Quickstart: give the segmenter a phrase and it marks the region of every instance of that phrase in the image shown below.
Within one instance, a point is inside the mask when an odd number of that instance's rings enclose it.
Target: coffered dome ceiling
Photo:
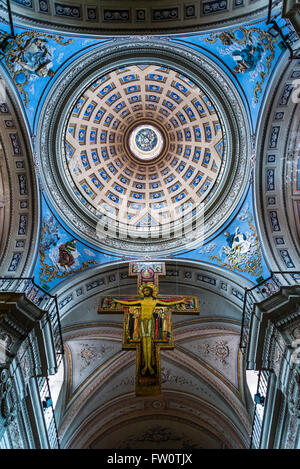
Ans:
[[[118,220],[120,229],[139,227],[142,231],[146,226],[153,231],[161,229],[165,223],[180,221],[183,215],[192,214],[200,203],[210,198],[217,188],[226,163],[225,151],[226,137],[214,105],[203,90],[183,75],[167,67],[143,64],[123,67],[101,76],[85,90],[76,103],[66,124],[64,165],[70,184],[78,198],[89,210],[107,221]]]
[[[109,46],[90,52],[76,61],[61,74],[45,100],[39,122],[38,139],[41,174],[49,199],[63,219],[79,236],[99,247],[118,252],[133,253],[149,251],[162,254],[197,245],[215,233],[235,210],[247,184],[251,149],[248,122],[244,106],[234,86],[221,70],[206,57],[192,53],[180,45],[176,51],[166,43],[155,41],[124,41],[116,46]]]

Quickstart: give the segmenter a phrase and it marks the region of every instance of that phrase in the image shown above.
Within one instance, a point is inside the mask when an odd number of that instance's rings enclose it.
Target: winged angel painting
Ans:
[[[97,263],[94,259],[82,260],[80,259],[87,256],[90,257],[94,255],[93,252],[85,248],[81,254],[78,249],[78,241],[64,232],[60,233],[58,223],[55,221],[53,216],[49,216],[47,219],[43,219],[39,249],[40,259],[41,264],[40,279],[41,281],[48,282],[56,278],[64,278],[72,274],[80,272],[92,265],[97,264]]]
[[[11,74],[13,81],[23,97],[25,106],[28,107],[29,98],[27,89],[25,91],[25,86],[38,78],[50,77],[54,75],[53,67],[53,63],[55,47],[51,45],[50,40],[54,41],[61,46],[65,46],[73,42],[73,39],[64,41],[62,37],[33,31],[25,31],[9,41],[9,46],[5,58],[5,63]],[[7,37],[6,33],[0,31],[0,41]]]
[[[236,64],[232,67],[233,74],[245,74],[249,75],[249,81],[254,83],[254,91],[253,104],[256,104],[262,91],[261,87],[269,73],[275,54],[275,49],[278,38],[273,37],[266,31],[254,27],[249,29],[241,28],[233,29],[228,31],[224,31],[218,34],[212,34],[205,40],[211,44],[220,41],[222,45],[218,48],[218,52],[223,56],[230,55]]]
[[[211,259],[215,259],[221,265],[233,271],[236,270],[240,272],[247,272],[252,275],[260,275],[262,271],[260,247],[260,244],[256,230],[252,223],[252,215],[249,215],[248,222],[248,226],[251,230],[244,231],[244,227],[241,230],[240,226],[236,226],[232,232],[226,231],[222,234],[226,237],[226,244],[222,246],[219,255],[207,256]],[[244,221],[244,218],[242,218],[240,213],[240,221]],[[214,245],[212,251],[218,246]]]

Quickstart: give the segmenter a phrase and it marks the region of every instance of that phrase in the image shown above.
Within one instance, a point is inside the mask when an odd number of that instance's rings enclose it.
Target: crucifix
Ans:
[[[172,313],[188,315],[199,314],[198,297],[190,296],[158,295],[159,276],[165,276],[165,264],[161,262],[134,262],[129,264],[129,276],[137,276],[138,296],[106,296],[100,298],[98,314],[124,313],[122,349],[136,349],[136,396],[157,395],[161,393],[161,376],[160,349],[174,349],[174,343],[172,321]]]

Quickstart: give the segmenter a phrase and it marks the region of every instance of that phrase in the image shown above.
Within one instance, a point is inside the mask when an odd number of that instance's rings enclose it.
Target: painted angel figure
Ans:
[[[58,241],[60,238],[58,232],[59,232],[59,228],[58,223],[54,220],[53,216],[50,216],[47,221],[48,222],[44,221],[44,224],[46,231],[40,243],[40,250],[46,251],[50,249],[52,246],[56,246]]]
[[[237,264],[249,256],[251,249],[251,244],[244,233],[239,233],[239,226],[235,230],[234,234],[230,234],[227,230],[224,234],[226,238],[228,246],[223,246],[223,250],[227,257],[229,264],[233,266]]]
[[[50,55],[46,45],[47,40],[40,38],[28,38],[23,46],[19,47],[19,48],[16,54],[15,61],[24,69],[39,76],[40,77],[51,76],[55,75],[51,68],[53,65],[50,59]]]
[[[242,233],[239,233],[239,228],[238,226],[235,230],[234,234],[231,235],[229,232],[225,232],[224,234],[226,237],[227,242],[229,246],[229,248],[225,247],[223,247],[224,250],[227,255],[234,255],[238,257],[240,257],[247,254],[249,251],[251,247],[251,243],[247,240],[246,235]]]
[[[250,71],[254,71],[256,68],[262,57],[264,49],[261,44],[253,45],[251,40],[249,38],[249,43],[241,50],[237,50],[233,51],[232,55],[233,59],[238,63],[233,69],[233,73],[244,73]]]
[[[76,241],[77,240],[73,239],[65,243],[61,244],[57,247],[52,248],[50,252],[49,251],[49,256],[55,266],[59,270],[63,269],[67,271],[76,264],[77,259],[81,254],[77,250],[76,245]]]

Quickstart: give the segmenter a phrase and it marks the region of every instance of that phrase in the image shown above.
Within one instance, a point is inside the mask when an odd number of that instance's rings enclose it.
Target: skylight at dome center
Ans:
[[[161,153],[164,141],[161,132],[156,128],[150,125],[145,125],[139,126],[132,131],[129,140],[129,147],[134,156],[142,160],[151,160],[158,156]]]

